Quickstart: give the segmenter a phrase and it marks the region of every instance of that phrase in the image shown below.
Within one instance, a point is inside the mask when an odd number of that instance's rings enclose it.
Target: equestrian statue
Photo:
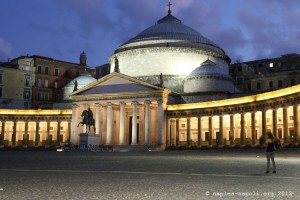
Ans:
[[[87,133],[91,132],[90,131],[90,127],[93,126],[94,128],[94,133],[96,130],[95,125],[95,121],[93,117],[93,113],[91,109],[89,107],[88,110],[84,110],[81,115],[82,118],[83,116],[83,118],[82,122],[79,122],[78,126],[77,126],[78,128],[81,123],[83,127],[84,123],[87,127]]]

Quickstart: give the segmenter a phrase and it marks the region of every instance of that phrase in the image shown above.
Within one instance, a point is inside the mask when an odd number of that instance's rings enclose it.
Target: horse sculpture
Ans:
[[[94,133],[96,129],[95,126],[95,120],[93,118],[93,114],[91,110],[90,111],[90,107],[88,110],[84,110],[81,115],[83,118],[82,122],[79,122],[78,126],[77,126],[78,128],[80,124],[84,125],[84,124],[88,127],[87,129],[87,133],[91,132],[90,131],[90,127],[93,126],[94,128]]]

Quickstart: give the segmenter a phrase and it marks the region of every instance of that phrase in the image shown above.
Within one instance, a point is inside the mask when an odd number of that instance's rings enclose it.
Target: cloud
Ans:
[[[12,52],[12,45],[4,39],[1,36],[0,39],[0,59],[3,60],[4,60],[11,56]]]

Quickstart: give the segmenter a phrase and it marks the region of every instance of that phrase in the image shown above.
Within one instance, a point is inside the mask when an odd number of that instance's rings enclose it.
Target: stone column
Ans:
[[[121,101],[123,102],[120,102],[120,114],[119,118],[120,117],[119,138],[119,144],[124,145],[125,143],[125,102]]]
[[[113,116],[112,103],[108,102],[107,105],[107,125],[106,129],[107,127],[106,131],[107,129],[106,134],[106,144],[112,144],[112,130],[113,120]]]
[[[170,125],[171,127],[171,119],[166,119],[166,147],[171,146],[170,144],[171,138],[170,140],[171,132],[170,134],[171,129]]]
[[[162,100],[158,100],[158,114],[157,112],[158,116],[157,115],[158,119],[158,126],[157,124],[158,132],[158,145],[163,145],[164,143],[163,136],[164,138],[164,112],[162,104],[163,103]]]
[[[190,118],[187,118],[187,146],[190,147],[191,145],[191,139],[190,124]]]
[[[28,146],[28,141],[29,143],[28,139],[29,141],[28,128],[28,121],[25,121],[25,133],[23,137],[24,140],[25,138],[25,142],[23,139],[23,146],[26,147]]]
[[[40,137],[39,132],[39,123],[40,123],[37,119],[36,123],[35,136],[35,146],[39,146]]]
[[[291,141],[294,143],[298,143],[297,141],[299,133],[299,128],[298,119],[299,121],[298,112],[298,105],[294,105],[293,108],[293,114],[294,130],[294,134],[292,139],[291,137]]]
[[[4,147],[5,132],[5,121],[2,121],[1,134],[0,143],[0,147]]]
[[[262,135],[265,136],[266,132],[266,111],[264,110],[262,110]]]
[[[103,106],[105,105],[102,105],[102,110],[103,108],[102,113],[102,136],[101,140],[102,144],[106,144],[107,127],[107,105]]]
[[[251,112],[251,133],[252,141],[252,145],[255,145],[256,143],[257,138],[256,137],[256,129],[255,116],[255,112]]]
[[[272,117],[273,131],[273,135],[277,138],[278,138],[278,134],[277,121],[277,109],[273,109],[272,112]]]
[[[176,144],[174,145],[179,146],[179,119],[176,119]]]
[[[287,107],[284,107],[283,110],[283,127],[284,139],[284,143],[288,143],[289,142],[288,133],[288,118]]]
[[[138,102],[134,101],[132,103],[132,134],[131,132],[132,136],[132,140],[131,143],[132,145],[136,145],[137,143],[137,103]]]
[[[95,105],[96,112],[95,121],[95,133],[96,135],[100,135],[100,105],[101,104],[97,103]]]
[[[240,144],[241,146],[245,145],[245,113],[241,113],[241,128],[240,132],[241,130],[240,135]]]
[[[199,117],[197,118],[198,126],[198,134],[197,135],[198,139],[197,137],[198,141],[198,145],[200,148],[202,140],[202,137],[201,132],[202,134],[201,129],[202,129],[201,122],[201,117]]]
[[[46,148],[50,146],[50,121],[47,121],[47,125],[46,138],[46,142],[45,146]]]
[[[210,136],[209,141],[209,145],[212,146],[213,144],[213,130],[212,117],[210,116],[208,117],[209,123],[209,138]]]
[[[12,146],[16,146],[16,136],[17,126],[17,122],[15,119],[13,122],[13,127],[12,142]]]
[[[68,121],[68,127],[66,141],[69,142],[70,142],[71,130],[71,123],[72,122]]]
[[[230,135],[229,136],[230,140],[230,144],[231,146],[235,144],[234,139],[234,134],[235,136],[234,131],[234,114],[231,114],[230,117]]]
[[[75,104],[73,104],[72,107],[72,125],[71,129],[70,142],[72,145],[76,145],[78,141],[77,142],[78,136],[78,131],[77,133],[78,127],[78,106]]]
[[[150,144],[150,106],[151,102],[149,101],[145,101],[145,142],[146,146],[148,144]]]
[[[219,118],[219,131],[220,137],[218,138],[219,140],[219,145],[221,145],[222,147],[223,143],[223,134],[224,136],[223,131],[223,115],[220,115]]]
[[[59,120],[58,119],[57,125],[57,129],[56,142],[56,146],[59,147],[60,147],[60,141],[61,143],[60,139],[60,135],[61,131],[60,129],[61,125],[61,121]]]

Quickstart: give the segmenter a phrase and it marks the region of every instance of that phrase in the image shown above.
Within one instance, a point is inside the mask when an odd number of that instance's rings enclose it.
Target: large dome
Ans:
[[[109,61],[111,68],[111,73],[115,67],[115,59],[118,59],[119,67],[120,72],[155,85],[159,83],[159,79],[161,72],[164,76],[164,86],[169,89],[176,92],[181,93],[183,92],[183,80],[195,69],[209,57],[214,62],[224,71],[228,74],[228,65],[230,62],[230,58],[226,55],[225,51],[213,42],[192,28],[185,25],[178,19],[171,14],[170,10],[167,15],[161,19],[157,21],[155,25],[151,26],[130,39],[115,50],[114,54],[110,57]]]
[[[224,70],[209,59],[204,62],[197,68],[190,73],[184,80],[184,93],[188,93],[211,92],[227,92],[232,93],[234,90],[234,86],[232,78],[228,75],[228,72],[224,71]]]
[[[194,29],[182,24],[181,20],[180,20],[173,16],[169,13],[167,16],[157,21],[157,23],[143,31],[133,38],[129,40],[119,47],[115,52],[116,53],[132,49],[151,47],[164,47],[168,46],[175,47],[184,47],[195,48],[214,52],[214,53],[226,56],[225,52],[213,42],[206,38]]]
[[[64,95],[63,99],[65,100],[69,100],[71,99],[69,95],[74,91],[75,83],[76,81],[77,83],[77,89],[80,89],[85,86],[95,81],[96,81],[96,79],[92,77],[92,75],[85,71],[85,72],[80,75],[73,80],[68,83],[63,89],[64,91]]]

